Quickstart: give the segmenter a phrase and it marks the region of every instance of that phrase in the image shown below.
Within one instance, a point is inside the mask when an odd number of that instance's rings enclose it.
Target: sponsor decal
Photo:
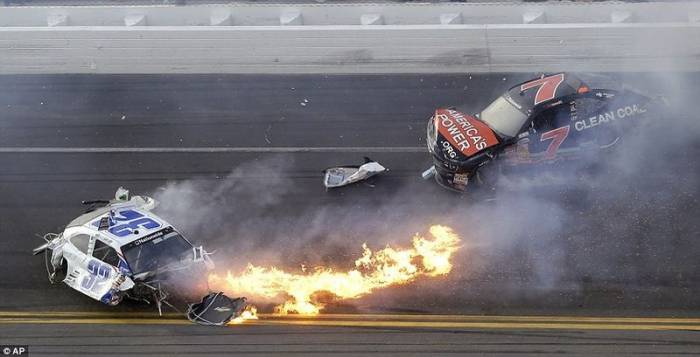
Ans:
[[[647,110],[635,104],[634,105],[622,107],[617,109],[606,112],[581,120],[574,122],[574,128],[578,131],[582,131],[620,119],[633,117],[646,112]]]
[[[435,114],[435,125],[439,133],[447,140],[440,143],[444,153],[450,158],[453,159],[457,158],[458,153],[467,156],[471,156],[487,148],[497,144],[498,140],[493,132],[487,125],[473,117],[469,116],[457,111],[449,109],[438,109]]]
[[[616,95],[613,93],[601,92],[597,92],[596,91],[595,96],[602,98],[612,98]]]
[[[530,163],[532,162],[530,155],[529,146],[530,140],[528,135],[522,135],[530,133],[525,132],[520,135],[517,143],[509,146],[505,148],[503,155],[507,163],[511,164]]]
[[[468,174],[464,173],[460,174],[461,173],[455,173],[454,176],[453,180],[454,184],[462,186],[466,186],[468,183],[469,177],[468,179]]]
[[[125,250],[135,246],[139,246],[143,244],[147,243],[153,240],[161,238],[167,234],[174,232],[174,228],[170,226],[144,237],[135,240],[123,246],[122,245],[122,250]]]
[[[571,101],[570,104],[570,119],[573,123],[574,122],[578,120],[578,114],[576,105],[576,101]]]

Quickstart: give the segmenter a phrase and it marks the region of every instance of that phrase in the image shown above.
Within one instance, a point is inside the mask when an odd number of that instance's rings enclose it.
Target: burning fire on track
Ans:
[[[248,305],[241,314],[229,322],[229,324],[238,324],[242,323],[247,320],[257,320],[258,318],[257,313],[257,309],[256,307],[252,305]]]
[[[229,272],[225,278],[214,275],[210,276],[210,283],[214,286],[237,295],[243,295],[253,298],[258,297],[271,300],[284,300],[282,304],[276,307],[276,313],[282,314],[295,313],[309,315],[318,314],[327,304],[323,301],[359,298],[381,288],[409,283],[421,277],[433,277],[447,275],[452,269],[451,257],[460,247],[460,238],[450,227],[435,225],[428,230],[434,239],[429,239],[417,234],[413,238],[411,248],[399,249],[388,246],[378,251],[372,251],[365,242],[362,246],[362,256],[356,260],[354,269],[346,271],[337,271],[327,267],[316,267],[309,272],[293,273],[274,267],[265,267],[249,264],[245,270],[237,274]],[[255,318],[255,311],[247,318]]]

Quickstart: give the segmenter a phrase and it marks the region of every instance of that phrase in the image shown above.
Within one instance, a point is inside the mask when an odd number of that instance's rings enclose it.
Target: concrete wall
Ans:
[[[458,4],[416,5],[310,5],[298,7],[238,5],[234,6],[152,7],[6,8],[0,11],[0,73],[351,73],[537,71],[575,70],[592,71],[700,70],[700,22],[692,17],[700,3],[640,4],[599,3],[586,5],[481,5]],[[637,22],[656,13],[648,22]],[[374,25],[348,24],[354,22]]]
[[[290,5],[250,4],[179,6],[144,6],[24,7],[10,7],[0,8],[0,27],[15,26],[47,26],[47,19],[52,16],[66,16],[68,26],[124,26],[126,16],[144,16],[148,26],[210,26],[213,18],[228,18],[224,25],[243,26],[280,26],[280,17],[286,14],[300,13],[303,25],[362,25],[362,15],[380,14],[384,25],[412,25],[441,24],[441,15],[460,14],[460,20],[455,23],[472,24],[518,24],[524,22],[524,15],[542,12],[546,16],[537,20],[549,23],[608,23],[613,21],[613,13],[617,14],[617,21],[622,19],[633,22],[686,22],[691,14],[700,12],[700,5],[695,1],[671,3],[575,2],[557,1],[550,3],[486,3],[482,4],[464,3],[348,4],[302,4]],[[625,12],[631,16],[625,17]]]

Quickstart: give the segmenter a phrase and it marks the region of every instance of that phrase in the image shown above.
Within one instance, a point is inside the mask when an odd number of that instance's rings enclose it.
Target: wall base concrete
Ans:
[[[596,3],[574,6],[587,16],[570,14],[573,5],[501,5],[503,17],[490,17],[497,5],[389,5],[377,6],[307,5],[300,7],[263,6],[197,7],[105,7],[103,14],[92,7],[3,8],[0,17],[0,53],[0,74],[45,73],[424,73],[455,72],[528,72],[565,70],[588,71],[700,71],[700,22],[688,20],[690,10],[700,7],[699,3],[647,4]],[[257,11],[258,20],[275,13],[273,25],[242,25],[242,10]],[[194,15],[181,17],[193,21],[204,13],[203,23],[164,25],[180,21],[173,11],[189,10]],[[341,23],[356,15],[357,24],[322,24],[321,11],[328,11],[327,21],[335,15]],[[649,11],[657,11],[657,18],[670,22],[633,22],[647,17]],[[474,19],[494,21],[486,24],[474,23]],[[20,26],[22,17],[28,26]],[[9,19],[14,11],[17,18]],[[568,20],[590,22],[561,22]],[[431,20],[430,24],[416,22]]]

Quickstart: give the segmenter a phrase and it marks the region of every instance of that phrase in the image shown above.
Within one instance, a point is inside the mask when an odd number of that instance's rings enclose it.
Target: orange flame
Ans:
[[[459,248],[460,239],[450,227],[435,225],[428,229],[434,239],[427,239],[417,234],[413,238],[413,247],[406,249],[395,249],[389,246],[374,253],[366,244],[362,245],[363,251],[362,256],[355,261],[355,269],[344,272],[335,271],[331,268],[317,267],[312,272],[303,274],[290,273],[275,267],[263,267],[250,264],[237,276],[228,271],[224,289],[238,295],[271,299],[284,299],[283,303],[275,308],[278,314],[294,313],[316,315],[325,307],[325,303],[319,301],[318,296],[324,294],[339,299],[349,299],[358,298],[370,293],[376,289],[411,282],[422,276],[434,277],[448,274],[452,268],[451,257]],[[222,280],[217,276],[213,275],[210,280],[214,285]]]
[[[256,307],[252,305],[248,305],[241,313],[240,315],[230,321],[229,324],[240,324],[247,320],[257,320],[258,318],[257,313],[257,309]]]

